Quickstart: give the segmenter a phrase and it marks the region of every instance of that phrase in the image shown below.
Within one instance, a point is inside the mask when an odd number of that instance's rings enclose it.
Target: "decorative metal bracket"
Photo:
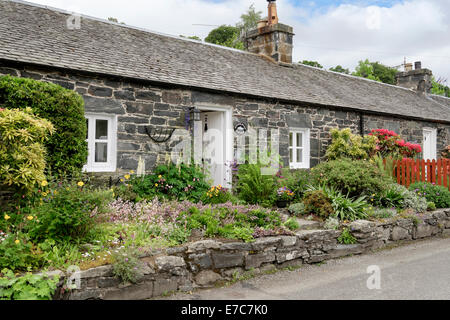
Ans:
[[[145,127],[147,135],[155,142],[158,143],[164,143],[170,140],[175,130],[174,128],[151,127],[148,126]]]

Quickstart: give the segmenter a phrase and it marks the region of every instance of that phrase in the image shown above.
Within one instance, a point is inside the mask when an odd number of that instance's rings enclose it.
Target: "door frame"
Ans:
[[[224,126],[225,130],[224,143],[224,163],[226,168],[230,168],[225,171],[225,178],[226,184],[224,187],[228,188],[232,188],[232,174],[231,169],[229,166],[233,160],[233,151],[234,135],[232,113],[232,107],[218,106],[213,106],[204,105],[196,107],[200,110],[203,111],[224,112]]]
[[[428,159],[431,160],[437,160],[437,129],[435,128],[424,127],[423,130],[423,159],[425,160],[429,160],[425,158],[425,133],[429,131],[432,142],[434,141],[434,142],[431,146],[431,158]]]

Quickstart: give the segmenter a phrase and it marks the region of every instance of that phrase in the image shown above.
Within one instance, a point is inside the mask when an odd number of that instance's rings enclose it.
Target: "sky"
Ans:
[[[293,57],[294,61],[310,60],[317,61],[326,68],[340,65],[353,71],[359,60],[377,61],[392,67],[400,66],[404,61],[410,62],[421,61],[423,68],[431,69],[436,78],[447,79],[446,85],[450,85],[450,0],[277,0],[277,8],[280,22],[292,26],[295,32]],[[128,25],[172,35],[200,36],[203,40],[214,27],[224,24],[234,25],[253,3],[256,9],[267,15],[267,1],[263,0],[151,0],[27,0],[37,3],[100,18],[114,17]]]

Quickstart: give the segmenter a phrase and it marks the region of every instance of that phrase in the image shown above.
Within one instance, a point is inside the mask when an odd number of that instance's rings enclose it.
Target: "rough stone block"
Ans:
[[[259,238],[255,240],[252,244],[252,250],[260,251],[266,249],[270,247],[278,247],[281,243],[281,237],[267,237],[265,238]]]
[[[211,270],[205,270],[198,273],[195,277],[195,283],[200,286],[208,286],[212,285],[218,281],[222,279],[222,278],[219,274],[214,272]]]
[[[244,265],[244,253],[242,252],[238,252],[236,253],[213,253],[212,257],[214,264],[215,268],[224,268],[235,267],[239,267]]]
[[[188,248],[187,252],[190,253],[204,251],[208,249],[218,249],[220,248],[222,244],[220,242],[212,240],[203,240],[192,243],[188,247]]]
[[[135,93],[136,99],[142,100],[146,100],[150,101],[159,102],[161,101],[161,96],[158,95],[154,92],[150,91],[146,91],[145,91],[140,90]]]
[[[112,272],[113,267],[110,265],[106,265],[108,266],[102,266],[95,268],[83,271],[81,271],[79,275],[81,279],[87,278],[104,277],[109,277],[113,275]]]
[[[264,263],[272,262],[276,260],[275,252],[271,251],[267,252],[265,252],[251,255],[247,255],[245,258],[245,267],[247,270],[253,268],[257,268],[259,267]]]
[[[299,258],[307,258],[309,255],[307,250],[285,250],[281,251],[277,251],[276,255],[276,259],[278,263],[281,263]]]
[[[199,270],[206,269],[210,268],[212,265],[212,259],[210,255],[205,253],[203,254],[192,254],[188,256],[189,261],[190,259],[189,265],[192,271],[195,272]]]
[[[125,114],[125,110],[120,102],[114,99],[98,98],[84,95],[83,97],[85,102],[85,111],[88,112],[97,113],[120,114]]]
[[[394,226],[396,227],[393,227],[390,238],[391,240],[396,241],[410,238],[411,237],[406,229],[403,228],[398,226]]]
[[[297,242],[297,237],[295,236],[281,236],[281,242],[283,247],[288,247],[295,246]]]
[[[126,108],[128,113],[136,114],[151,115],[153,114],[153,104],[149,103],[131,102],[127,102],[126,104]]]
[[[111,97],[113,92],[111,88],[102,87],[91,85],[90,87],[89,85],[88,93],[93,96],[104,97]]]
[[[163,257],[158,257],[155,259],[155,263],[159,271],[163,271],[167,272],[170,271],[175,268],[179,267],[183,267],[187,266],[183,258],[176,256],[161,256]]]
[[[167,293],[176,291],[178,287],[177,279],[171,278],[169,279],[156,279],[154,283],[153,284],[153,296],[155,297],[160,296]]]
[[[129,286],[122,288],[118,288],[106,291],[103,298],[105,300],[142,300],[149,299],[153,297],[154,286],[153,282],[145,282],[143,283],[137,284]]]

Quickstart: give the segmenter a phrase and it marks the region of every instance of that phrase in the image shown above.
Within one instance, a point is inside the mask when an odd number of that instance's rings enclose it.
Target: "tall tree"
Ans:
[[[342,65],[337,65],[337,66],[333,68],[332,66],[329,70],[332,71],[340,73],[349,74],[350,74],[350,73],[349,69],[346,69],[341,66]]]
[[[239,30],[241,38],[242,39],[248,31],[256,28],[257,26],[258,21],[262,19],[262,11],[255,11],[255,8],[253,3],[249,8],[246,13],[242,14],[240,18],[242,20],[236,24],[236,27],[240,29]]]
[[[378,62],[371,62],[367,59],[363,61],[359,61],[359,63],[352,75],[362,77],[381,82],[394,85],[396,84],[396,79],[395,77],[397,73],[397,69],[386,66]]]
[[[242,42],[239,37],[239,28],[228,25],[223,25],[219,27],[212,30],[205,39],[205,42],[216,44],[233,48],[240,49],[244,49],[244,46]]]
[[[314,67],[321,68],[322,70],[323,66],[318,62],[316,61],[312,61],[304,60],[298,63],[300,63],[306,65],[312,66]]]
[[[447,80],[442,78],[437,79],[437,81],[433,76],[432,80],[432,84],[431,93],[438,95],[441,95],[446,97],[450,97],[450,87],[446,86],[446,84]]]

